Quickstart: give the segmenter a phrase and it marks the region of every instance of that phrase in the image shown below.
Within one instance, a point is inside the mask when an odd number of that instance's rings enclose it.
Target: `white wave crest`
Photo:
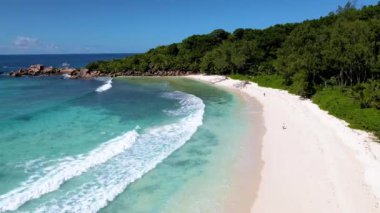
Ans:
[[[99,78],[95,79],[97,80],[105,82],[105,83],[96,89],[95,91],[99,93],[106,91],[112,88],[112,78]]]
[[[66,74],[62,74],[62,78],[65,79],[70,79],[71,77],[71,75],[69,74],[64,73]]]
[[[170,99],[178,100],[181,107],[177,109],[173,110],[165,110],[163,111],[169,115],[176,116],[186,115],[189,111],[193,111],[197,110],[198,105],[193,104],[193,102],[194,100],[190,98],[183,98],[183,93],[177,91],[175,92],[168,92],[163,94],[162,97]]]
[[[205,105],[201,99],[195,96],[189,94],[178,92],[167,94],[169,98],[179,98],[181,106],[178,110],[185,114],[185,110],[187,115],[179,120],[178,122],[149,129],[139,136],[136,142],[131,148],[126,150],[121,154],[94,168],[89,172],[78,177],[88,180],[88,177],[92,177],[92,181],[88,181],[82,185],[64,193],[59,193],[51,199],[39,204],[37,208],[32,212],[95,212],[104,207],[126,188],[129,184],[135,181],[154,168],[167,157],[187,142],[202,124]]]
[[[17,188],[5,194],[0,196],[0,212],[12,210],[15,210],[28,201],[38,198],[44,194],[57,190],[64,182],[72,178],[80,175],[95,166],[103,163],[131,147],[138,137],[137,131],[133,130],[113,139],[109,140],[87,154],[77,155],[79,156],[69,157],[58,160],[58,164],[44,168],[42,174],[38,174],[30,176],[29,179],[24,182]]]

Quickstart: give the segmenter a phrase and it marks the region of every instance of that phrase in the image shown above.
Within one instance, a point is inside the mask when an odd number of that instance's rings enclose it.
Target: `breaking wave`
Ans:
[[[127,149],[131,147],[136,140],[138,134],[136,130],[133,130],[113,139],[109,140],[87,154],[84,154],[72,157],[67,157],[63,159],[57,160],[58,164],[44,168],[40,174],[35,174],[31,176],[17,188],[5,194],[0,196],[0,212],[10,210],[15,210],[26,202],[30,200],[38,198],[44,194],[57,190],[64,182],[72,178],[80,175],[90,169],[90,168],[103,163]]]
[[[95,91],[99,93],[106,91],[112,88],[112,78],[99,78],[95,79],[97,80],[105,82],[105,83],[96,89]]]
[[[26,202],[36,199],[31,212],[96,212],[103,208],[119,194],[123,192],[129,184],[137,180],[155,167],[171,154],[187,142],[202,124],[205,105],[201,99],[193,95],[180,92],[164,93],[165,98],[179,100],[180,107],[172,112],[176,115],[181,115],[176,122],[143,130],[139,133],[135,130],[128,132],[101,145],[87,154],[62,159],[55,165],[44,168],[42,173],[32,176],[17,188],[5,194],[0,196],[0,211],[16,210]],[[64,182],[75,183],[75,187],[60,187]],[[46,193],[50,194],[43,199],[37,199]],[[72,181],[67,181],[75,177]]]
[[[187,142],[202,124],[205,105],[202,100],[195,96],[179,92],[175,92],[166,94],[168,98],[180,99],[181,106],[177,111],[183,113],[187,110],[187,116],[180,119],[178,122],[151,128],[146,130],[137,138],[136,142],[131,148],[126,150],[122,153],[103,164],[98,166],[91,171],[77,178],[82,178],[87,181],[91,176],[93,181],[87,182],[67,192],[58,194],[53,198],[42,203],[32,212],[96,212],[103,208],[119,194],[123,192],[129,184],[139,179],[145,174],[156,167],[160,163],[171,154]]]

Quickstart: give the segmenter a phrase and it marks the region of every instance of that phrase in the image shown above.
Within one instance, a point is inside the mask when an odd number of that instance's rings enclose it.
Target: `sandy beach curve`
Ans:
[[[349,128],[347,123],[331,115],[321,109],[309,100],[302,100],[297,96],[281,90],[261,87],[254,83],[244,84],[238,80],[233,80],[222,76],[192,75],[187,78],[201,81],[239,91],[252,97],[261,103],[263,107],[263,121],[266,130],[261,142],[261,156],[263,163],[259,186],[250,211],[255,213],[300,212],[314,213],[312,212],[380,213],[380,144],[376,142],[372,134],[362,131]]]

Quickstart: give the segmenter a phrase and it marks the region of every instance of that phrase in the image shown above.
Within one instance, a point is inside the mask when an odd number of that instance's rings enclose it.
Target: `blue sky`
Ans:
[[[330,12],[335,10],[339,5],[343,5],[347,2],[343,0],[194,0],[1,0],[0,7],[0,54],[34,54],[57,53],[108,53],[143,52],[153,47],[180,41],[190,35],[207,33],[215,29],[220,28],[231,31],[237,28],[264,28],[278,23],[297,22],[326,15]],[[357,0],[357,7],[370,4],[376,4],[378,0]]]

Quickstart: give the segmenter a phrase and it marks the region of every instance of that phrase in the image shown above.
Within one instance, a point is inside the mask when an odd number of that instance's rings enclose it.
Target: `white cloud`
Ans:
[[[12,43],[14,48],[21,49],[27,49],[34,48],[40,46],[40,43],[38,39],[36,38],[27,37],[23,36],[19,36],[15,38]]]
[[[45,48],[51,50],[55,50],[60,48],[56,45],[57,44],[52,43],[50,43],[46,45]]]
[[[60,48],[55,44],[53,43],[48,43],[44,42],[37,38],[35,38],[24,36],[17,36],[12,42],[12,47],[13,49],[35,51],[43,51],[56,50]]]

